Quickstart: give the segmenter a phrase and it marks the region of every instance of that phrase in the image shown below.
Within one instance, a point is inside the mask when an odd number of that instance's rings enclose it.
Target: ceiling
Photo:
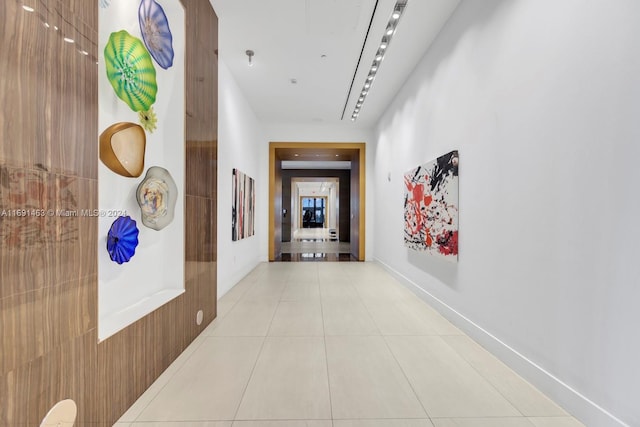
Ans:
[[[259,119],[271,123],[324,123],[334,125],[341,122],[360,127],[369,127],[375,124],[458,4],[460,0],[410,0],[400,21],[357,120],[351,124],[350,118],[395,4],[395,0],[210,0],[219,18],[219,51],[221,59],[231,72]],[[248,66],[247,48],[254,51],[253,66]],[[355,72],[355,79],[350,97],[349,92]],[[371,21],[371,27],[365,44],[365,37]],[[356,66],[362,50],[360,67]]]
[[[339,180],[336,178],[293,178],[291,181],[293,186],[295,186],[298,190],[298,196],[304,196],[310,197],[328,196],[332,188],[337,188]],[[291,196],[295,196],[293,192]]]

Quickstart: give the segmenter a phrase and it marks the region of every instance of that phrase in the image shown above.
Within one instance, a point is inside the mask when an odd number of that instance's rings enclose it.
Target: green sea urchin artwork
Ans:
[[[152,106],[148,111],[142,111],[138,112],[140,124],[145,130],[151,133],[157,128],[157,117]]]
[[[156,71],[150,55],[141,40],[131,35],[125,29],[111,34],[104,50],[107,76],[117,96],[127,104],[134,111],[148,111],[155,101],[157,92]]]

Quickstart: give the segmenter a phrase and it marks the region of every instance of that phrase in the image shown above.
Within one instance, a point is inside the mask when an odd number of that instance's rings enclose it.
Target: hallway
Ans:
[[[582,425],[484,350],[374,263],[262,263],[219,300],[219,316],[157,380],[120,419],[116,427],[496,427],[576,427]]]

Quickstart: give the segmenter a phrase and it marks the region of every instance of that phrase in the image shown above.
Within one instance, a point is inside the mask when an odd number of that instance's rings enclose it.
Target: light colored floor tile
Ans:
[[[296,420],[274,421],[266,421],[235,421],[232,427],[332,427],[332,420]]]
[[[431,418],[484,417],[499,417],[522,416],[519,412],[483,378],[461,357],[439,337],[394,337],[385,337],[392,351]]]
[[[329,300],[323,302],[322,307],[324,322],[325,334],[329,336],[332,335],[380,335],[378,328],[364,305],[358,300]]]
[[[211,337],[206,339],[192,356],[148,405],[135,421],[188,421],[211,420],[232,420],[249,379],[263,342],[263,338],[236,337],[223,338]]]
[[[112,426],[115,427],[130,427],[131,425],[130,423],[126,422],[117,422],[117,423]]]
[[[371,281],[367,280],[363,281],[352,281],[352,284],[362,299],[367,302],[374,303],[388,303],[397,301],[407,297],[407,290],[395,285],[376,279],[379,281]]]
[[[331,414],[324,342],[322,337],[267,337],[235,419],[244,420],[288,420],[331,419]]]
[[[271,336],[323,336],[323,319],[321,305],[319,301],[281,301],[274,315],[268,335]]]
[[[228,315],[220,320],[220,322],[212,331],[212,336],[266,336],[278,304],[278,300],[269,300],[258,302],[246,301],[243,299],[235,305]]]
[[[232,427],[232,421],[172,421],[170,422],[145,422],[133,423],[128,427]]]
[[[340,280],[329,280],[325,281],[321,281],[319,289],[322,301],[344,300],[349,301],[355,300],[360,301],[360,297],[355,289],[348,281]]]
[[[217,301],[217,311],[218,317],[224,317],[233,307],[256,283],[245,279],[237,284],[224,295]]]
[[[259,281],[244,294],[240,302],[256,302],[261,303],[273,301],[279,301],[282,294],[286,286],[286,281],[277,281],[271,282]]]
[[[426,419],[372,419],[370,420],[334,420],[334,427],[434,427],[430,420]]]
[[[133,422],[166,385],[170,382],[174,375],[179,371],[206,339],[204,333],[196,338],[176,359],[133,404],[121,417],[118,422]]]
[[[364,303],[380,331],[384,335],[407,335],[411,336],[424,335],[438,335],[441,330],[435,326],[416,315],[415,311],[406,308],[400,301],[376,302],[374,303],[369,300],[365,300]]]
[[[482,347],[466,336],[450,336],[443,338],[454,350],[468,362],[508,400],[523,414],[527,416],[569,416],[565,411],[506,366]]]
[[[397,303],[401,309],[412,314],[420,322],[426,325],[437,335],[465,335],[462,331],[456,327],[430,306],[412,293],[411,296],[403,299]]]
[[[433,419],[434,426],[437,427],[534,427],[526,418],[520,417],[500,417],[498,418],[453,418]]]
[[[327,355],[333,413],[334,418],[339,419],[387,418],[425,418],[426,414],[382,337],[331,337],[326,337]]]
[[[319,286],[317,279],[310,282],[288,282],[280,298],[283,301],[319,301],[320,297]]]
[[[584,427],[584,424],[583,424],[574,418],[570,417],[530,417],[529,419],[535,427]]]

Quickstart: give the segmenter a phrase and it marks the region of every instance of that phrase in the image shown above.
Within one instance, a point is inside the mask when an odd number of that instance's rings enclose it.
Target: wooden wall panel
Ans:
[[[97,356],[97,229],[95,219],[63,216],[49,213],[61,210],[75,212],[81,208],[91,209],[97,205],[97,26],[97,4],[87,1],[81,6],[82,14],[76,14],[68,3],[55,0],[35,0],[29,3],[33,11],[24,10],[20,1],[8,0],[0,3],[0,183],[0,426],[36,426],[52,405],[63,398],[73,398],[79,405],[78,425],[87,425],[87,420],[94,420],[97,406],[92,391],[96,390]],[[74,43],[65,42],[63,38],[73,39]],[[27,216],[14,216],[19,212]]]
[[[31,0],[32,12],[23,9],[21,0],[0,1],[0,157],[0,216],[0,251],[0,427],[36,426],[55,402],[70,397],[79,405],[77,426],[111,426],[216,315],[217,45],[217,18],[207,0],[183,0],[187,21],[186,108],[186,204],[195,207],[197,215],[187,212],[185,227],[185,293],[100,344],[97,340],[97,217],[79,216],[80,209],[97,209],[98,129],[97,104],[98,48],[97,44],[98,2],[82,0]],[[196,311],[204,310],[204,323],[199,326],[195,324]],[[6,216],[25,211],[29,216]],[[74,43],[64,42],[64,37],[74,39]],[[67,217],[59,212],[77,213]]]

